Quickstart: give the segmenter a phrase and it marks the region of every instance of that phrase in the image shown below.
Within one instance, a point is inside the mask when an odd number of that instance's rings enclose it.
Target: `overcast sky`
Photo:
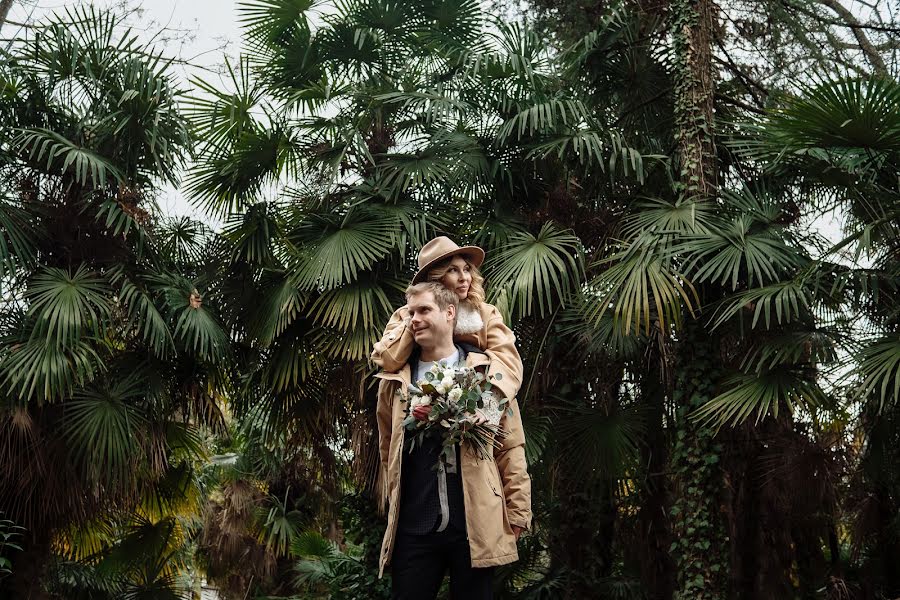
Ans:
[[[140,10],[130,18],[130,24],[139,36],[147,40],[162,30],[167,32],[158,41],[165,54],[179,57],[201,67],[193,70],[180,65],[173,68],[183,81],[185,88],[189,87],[188,79],[194,75],[210,81],[220,82],[221,78],[216,73],[224,62],[225,56],[236,58],[240,49],[240,30],[238,25],[237,0],[146,0],[127,2]],[[75,3],[62,0],[15,0],[8,19],[18,23],[38,21]],[[161,208],[169,214],[194,216],[208,222],[177,189],[166,187],[158,199]],[[1,32],[3,38],[20,37],[28,33],[22,28],[8,23]],[[93,2],[99,7],[122,3],[108,0]]]

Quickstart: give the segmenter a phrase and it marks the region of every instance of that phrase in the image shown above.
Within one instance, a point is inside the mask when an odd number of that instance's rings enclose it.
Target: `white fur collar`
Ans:
[[[477,333],[483,329],[484,323],[479,311],[466,303],[461,303],[459,307],[454,333],[458,335],[465,335]]]

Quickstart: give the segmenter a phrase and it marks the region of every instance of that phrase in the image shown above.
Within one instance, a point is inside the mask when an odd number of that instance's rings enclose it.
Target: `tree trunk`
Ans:
[[[722,459],[722,468],[726,478],[725,489],[730,550],[730,597],[736,600],[767,600],[771,598],[791,598],[796,595],[792,578],[792,568],[795,558],[795,544],[791,534],[792,526],[801,516],[793,512],[790,497],[792,493],[788,486],[792,484],[779,473],[771,473],[772,446],[792,435],[790,419],[786,416],[779,421],[769,420],[758,425],[746,423],[736,428],[724,428],[717,438],[725,447]],[[790,445],[782,445],[781,451]],[[763,440],[769,440],[768,446]]]
[[[638,547],[642,584],[650,600],[671,600],[675,587],[675,566],[669,551],[672,535],[668,514],[670,502],[666,473],[668,461],[668,441],[664,430],[666,386],[662,385],[658,357],[653,357],[653,363],[644,372],[641,386],[643,404],[648,408],[649,418],[645,442],[642,448],[642,464],[646,465],[647,472],[641,493],[640,510],[638,518],[642,543]]]
[[[678,406],[676,443],[672,461],[676,476],[676,498],[673,508],[673,536],[675,543],[672,554],[677,566],[677,589],[675,597],[682,600],[723,600],[726,596],[726,548],[728,543],[721,522],[721,499],[722,479],[718,463],[720,450],[714,441],[712,431],[689,420],[688,415],[715,394],[721,360],[717,338],[705,330],[700,322],[689,322],[679,339],[675,400]],[[674,55],[673,72],[677,181],[676,191],[681,199],[701,203],[713,201],[716,195],[718,166],[714,138],[712,47],[716,8],[711,0],[674,0],[670,8]]]
[[[710,201],[716,196],[718,164],[714,140],[714,121],[713,102],[715,89],[712,66],[712,50],[715,9],[711,0],[678,0],[671,4],[675,58],[674,65],[675,117],[676,121],[675,134],[677,145],[676,163],[679,168],[679,192],[684,197],[702,201]]]
[[[0,588],[0,598],[6,598],[20,600],[49,600],[49,596],[42,588],[41,583],[44,579],[45,572],[51,555],[49,542],[31,537],[23,545],[23,551],[15,554],[12,569],[12,574],[2,582],[4,584]]]
[[[9,13],[13,3],[13,0],[0,0],[0,29],[5,24]]]
[[[679,408],[676,418],[677,433],[672,462],[676,483],[672,514],[673,543],[672,556],[676,564],[677,585],[674,597],[679,600],[722,600],[726,598],[728,539],[723,527],[722,505],[723,479],[719,463],[721,448],[715,441],[713,429],[691,421],[689,415],[715,395],[720,372],[717,339],[709,335],[698,322],[689,322],[681,334],[674,398]]]

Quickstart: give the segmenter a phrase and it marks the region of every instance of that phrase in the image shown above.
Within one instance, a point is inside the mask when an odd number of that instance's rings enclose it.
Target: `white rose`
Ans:
[[[461,397],[463,392],[462,389],[457,387],[449,391],[448,399],[453,402],[458,402]]]
[[[445,389],[445,391],[451,390],[455,384],[455,379],[451,376],[446,376],[442,379],[441,384]]]

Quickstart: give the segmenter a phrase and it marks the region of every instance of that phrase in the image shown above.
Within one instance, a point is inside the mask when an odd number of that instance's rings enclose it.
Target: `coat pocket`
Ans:
[[[499,473],[489,471],[487,475],[487,482],[493,494],[499,502],[502,508],[503,522],[504,531],[511,533],[512,529],[509,521],[505,497],[503,491],[502,485],[500,483]]]

